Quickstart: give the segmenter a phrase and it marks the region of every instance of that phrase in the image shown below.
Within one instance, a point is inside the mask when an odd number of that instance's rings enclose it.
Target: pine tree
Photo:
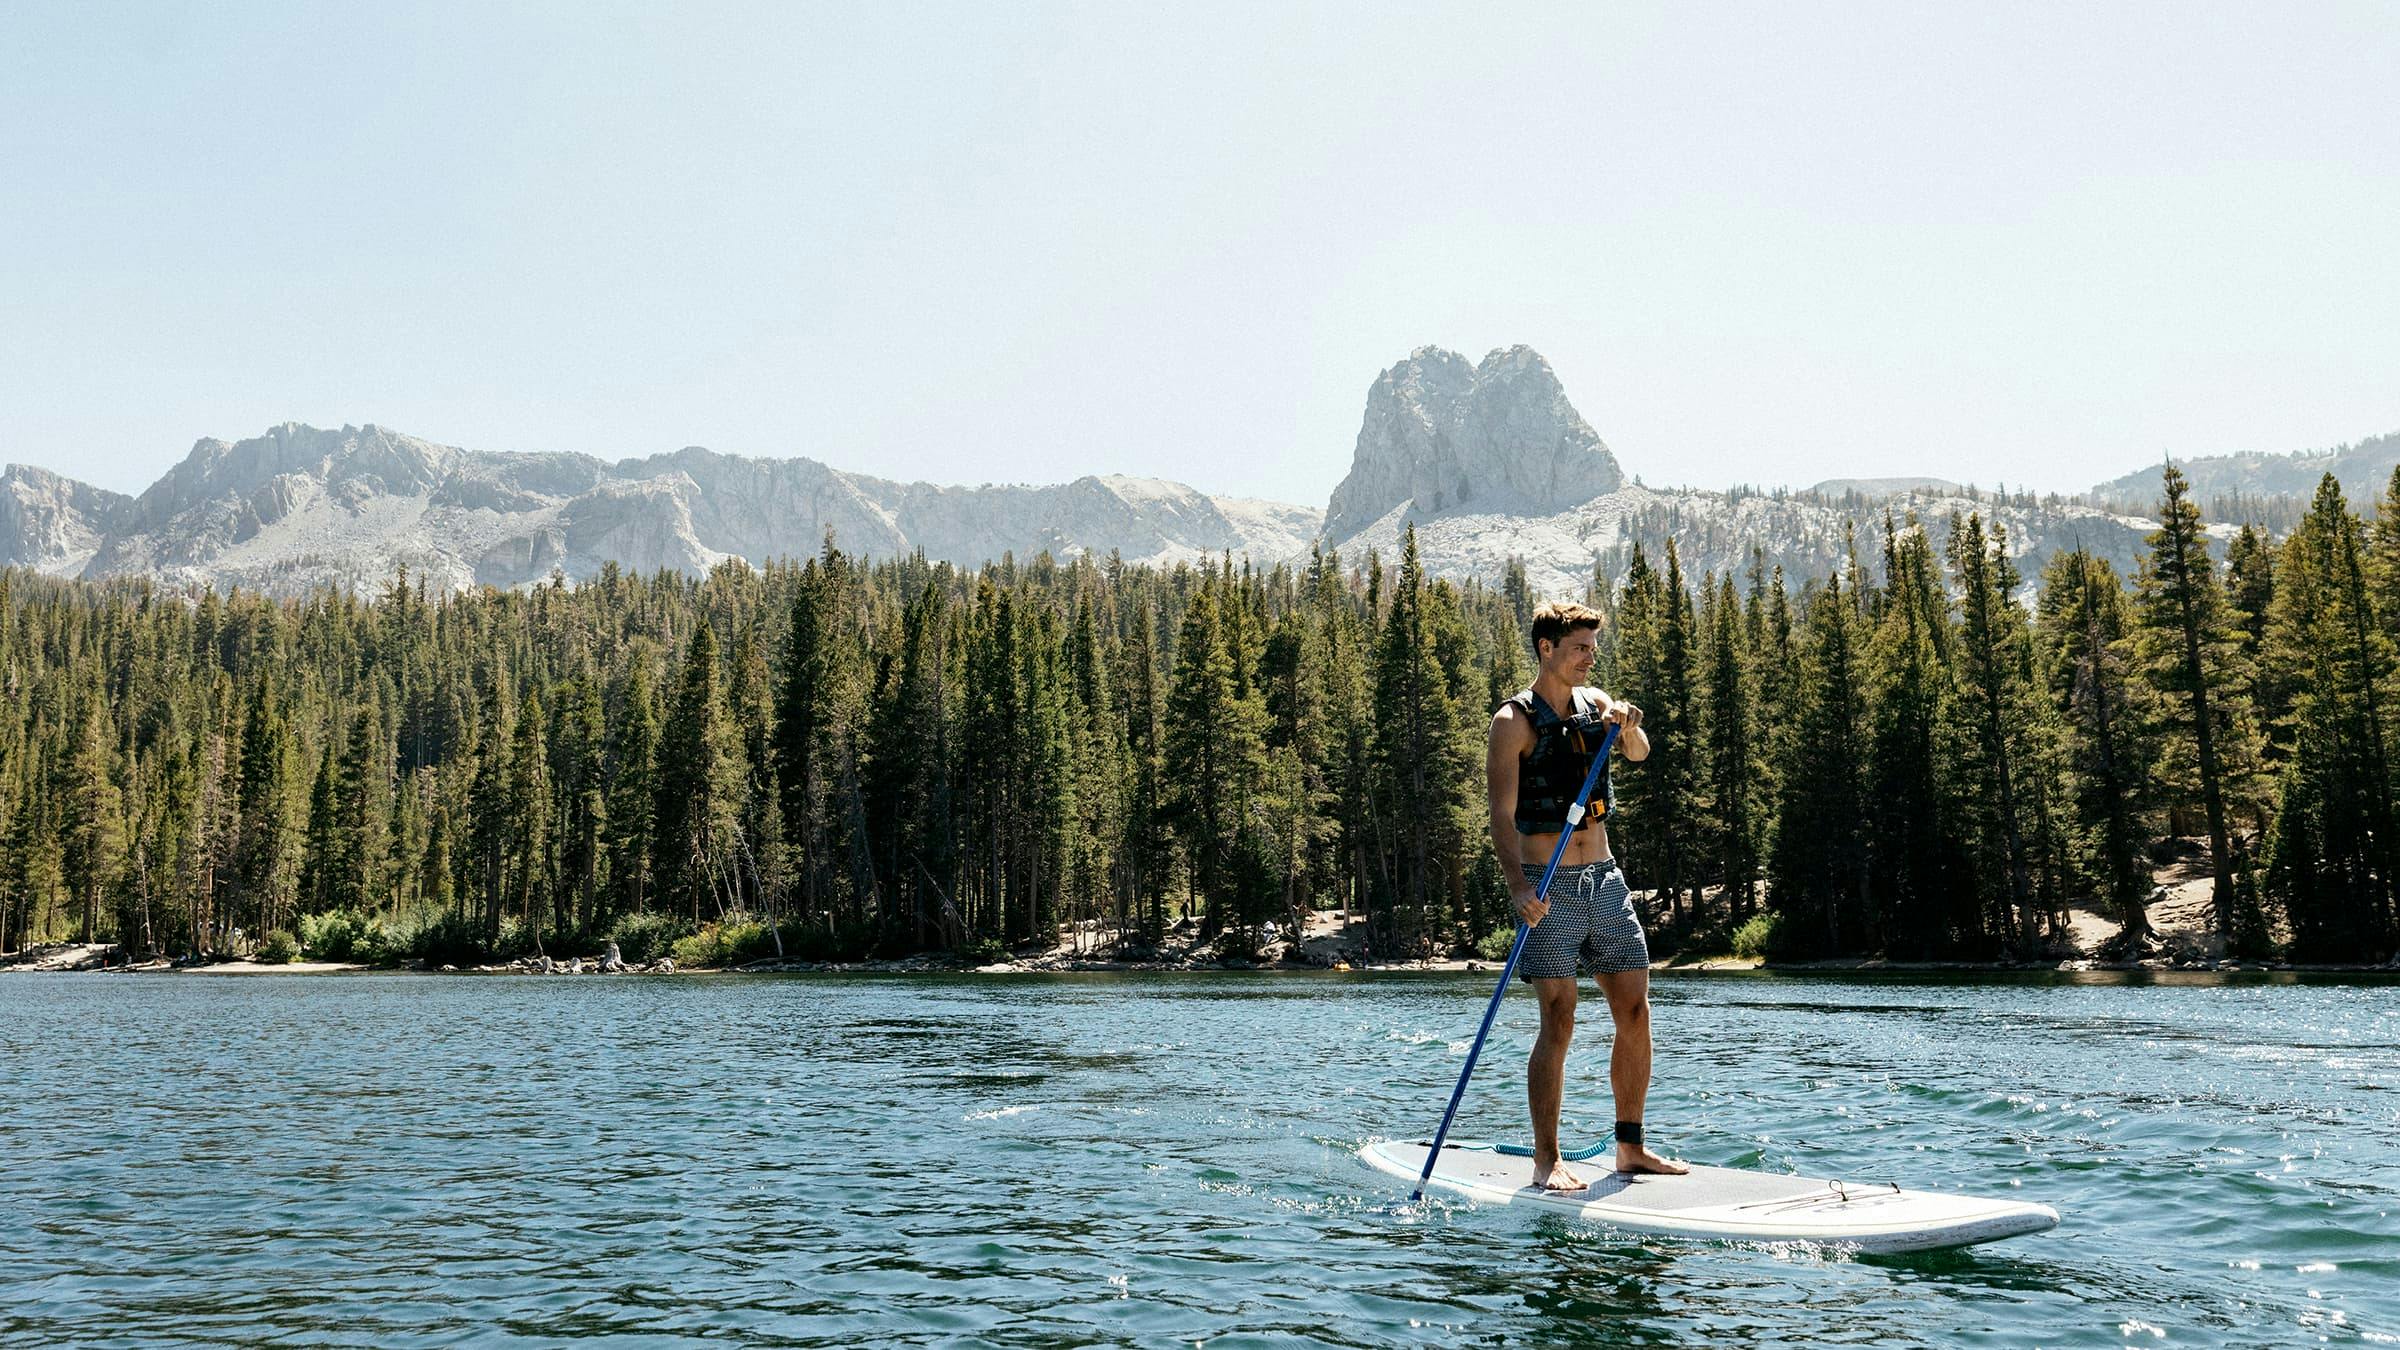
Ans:
[[[2241,635],[2243,657],[2255,662],[2266,635],[2273,592],[2273,549],[2266,534],[2252,525],[2244,524],[2227,549],[2226,580],[2229,601],[2234,610]]]
[[[1125,647],[1123,711],[1130,780],[1130,812],[1126,823],[1120,893],[1127,904],[1139,910],[1135,920],[1142,943],[1153,947],[1164,937],[1168,855],[1163,837],[1168,820],[1163,761],[1164,735],[1155,648],[1158,614],[1147,598],[1138,612],[1139,632]]]
[[[730,906],[729,882],[738,853],[738,827],[745,780],[739,734],[726,708],[720,680],[718,650],[712,626],[702,621],[693,627],[675,697],[660,736],[655,802],[655,868],[662,900],[682,911],[695,926],[707,914],[721,916]]]
[[[944,766],[948,761],[942,647],[947,612],[940,588],[928,583],[912,598],[902,617],[897,653],[887,655],[866,738],[865,769],[872,856],[881,893],[892,898],[895,909],[886,917],[895,938],[912,949],[923,949],[938,936],[943,945],[960,946],[971,937],[946,888],[954,886],[957,864]]]
[[[1925,533],[1913,522],[1904,530],[1886,517],[1885,588],[1868,655],[1872,725],[1869,757],[1874,885],[1880,909],[1879,924],[1890,947],[1917,957],[1975,951],[1984,940],[1981,895],[1963,854],[1964,836],[1956,800],[1953,647],[1946,600]]]
[[[1972,753],[1965,767],[1972,789],[1981,876],[2003,878],[1987,927],[2031,947],[2035,940],[2034,851],[2037,833],[2031,807],[2039,784],[2026,768],[2041,757],[2036,741],[2044,718],[2030,684],[2030,630],[2015,594],[2019,578],[2000,532],[1986,536],[1979,513],[1972,513],[1952,531],[1949,553],[1952,578],[1959,597],[1958,677]]]
[[[1262,676],[1269,713],[1267,799],[1281,903],[1289,924],[1302,925],[1317,896],[1338,890],[1334,867],[1338,854],[1326,846],[1339,839],[1340,819],[1332,784],[1339,762],[1334,744],[1336,725],[1329,688],[1328,633],[1314,610],[1320,591],[1319,580],[1313,578],[1294,606],[1282,614],[1267,646]]]
[[[331,908],[363,913],[382,907],[390,887],[385,872],[390,844],[390,779],[380,712],[371,704],[360,708],[352,722],[338,769],[335,807],[337,820],[332,874],[322,899]]]
[[[1473,756],[1436,649],[1442,638],[1433,589],[1422,567],[1412,526],[1404,536],[1401,567],[1377,645],[1374,707],[1376,722],[1373,798],[1380,828],[1379,881],[1386,886],[1397,924],[1390,939],[1438,945],[1442,926],[1462,898],[1466,844],[1465,812]]]
[[[68,899],[67,865],[59,796],[52,784],[53,773],[42,771],[44,762],[54,762],[59,752],[54,738],[39,734],[29,738],[29,744],[42,748],[28,757],[36,761],[29,769],[12,841],[11,880],[16,893],[22,896],[21,930],[31,941],[59,935],[52,922]]]
[[[2395,466],[2390,482],[2378,503],[2374,528],[2374,563],[2369,570],[2376,583],[2376,594],[2387,598],[2400,593],[2400,466]],[[2396,643],[2400,643],[2400,603],[2383,605],[2383,616],[2386,630]]]
[[[960,760],[968,831],[968,874],[974,881],[967,922],[974,931],[998,936],[1006,932],[1012,912],[1017,910],[1022,879],[1014,833],[1023,818],[1024,714],[1017,646],[1020,634],[1014,594],[1000,585],[994,570],[988,568],[978,583],[966,661]]]
[[[1112,663],[1089,591],[1078,596],[1066,654],[1067,677],[1073,711],[1070,727],[1072,777],[1076,814],[1070,835],[1065,885],[1075,917],[1086,921],[1113,916],[1120,934],[1128,924],[1115,883],[1127,805],[1125,726],[1114,705]]]
[[[193,814],[194,774],[188,744],[158,745],[152,755],[135,751],[132,779],[124,796],[129,809],[129,846],[114,926],[122,946],[151,956],[160,952],[165,907],[181,877]]]
[[[1194,592],[1176,644],[1174,685],[1169,693],[1162,742],[1166,759],[1181,769],[1163,783],[1163,808],[1182,842],[1201,912],[1203,934],[1212,934],[1241,917],[1240,833],[1260,766],[1265,716],[1257,701],[1242,696],[1236,651],[1222,615],[1229,606],[1213,581]]]
[[[72,880],[81,909],[82,941],[88,945],[99,940],[99,916],[125,862],[126,843],[122,796],[115,782],[116,758],[112,733],[103,710],[95,701],[81,720],[72,760],[67,764],[59,796],[63,804],[64,870]]]
[[[2400,932],[2400,831],[2394,830],[2390,698],[2395,666],[2394,645],[2381,626],[2368,577],[2368,548],[2363,524],[2349,510],[2333,474],[2322,479],[2309,514],[2284,544],[2273,611],[2271,648],[2290,664],[2283,682],[2294,690],[2295,743],[2284,777],[2283,809],[2268,848],[2268,884],[2288,908],[2298,951],[2322,958],[2355,958],[2361,951],[2386,955]]]
[[[1333,844],[1319,885],[1337,899],[1345,917],[1366,909],[1377,839],[1371,781],[1375,727],[1370,664],[1374,639],[1358,595],[1345,584],[1337,554],[1319,554],[1311,569],[1307,604],[1316,640],[1314,665],[1322,692],[1325,726],[1312,776],[1331,797],[1330,836]]]
[[[1610,845],[1629,877],[1645,878],[1662,889],[1671,870],[1663,855],[1679,836],[1673,778],[1655,772],[1669,729],[1657,717],[1668,701],[1660,640],[1668,603],[1666,585],[1638,542],[1633,545],[1616,608],[1612,693],[1645,709],[1645,727],[1654,745],[1644,773],[1627,775],[1616,787],[1615,817],[1621,820],[1658,822],[1657,829],[1611,831]]]
[[[646,664],[636,662],[629,673],[619,700],[621,707],[612,735],[606,801],[608,853],[607,869],[617,913],[639,913],[647,910],[656,893],[657,880],[653,871],[657,835],[656,822],[658,724]]]
[[[727,698],[728,710],[741,751],[741,769],[744,786],[739,812],[741,842],[736,873],[742,908],[754,912],[764,911],[771,867],[780,865],[782,826],[777,747],[772,733],[774,693],[765,651],[755,623],[745,625],[734,647]],[[773,851],[762,847],[771,839],[776,842]]]
[[[485,693],[473,753],[473,768],[467,803],[466,895],[471,898],[484,950],[496,954],[502,946],[504,917],[511,891],[510,865],[515,842],[512,836],[510,786],[511,752],[517,714],[510,698],[505,673],[495,673]]]
[[[2141,655],[2146,678],[2175,705],[2170,752],[2189,755],[2194,774],[2166,773],[2168,782],[2196,782],[2210,840],[2216,924],[2220,933],[2232,933],[2234,882],[2229,798],[2232,781],[2253,759],[2251,736],[2237,690],[2247,683],[2233,611],[2215,577],[2198,510],[2189,500],[2185,476],[2171,464],[2165,466],[2159,530],[2150,536],[2137,587]]]
[[[1655,783],[1653,799],[1662,809],[1644,835],[1651,880],[1673,912],[1682,918],[1687,902],[1698,900],[1703,861],[1720,852],[1705,835],[1709,811],[1705,795],[1706,769],[1702,756],[1707,741],[1699,732],[1704,712],[1695,701],[1698,643],[1696,616],[1681,568],[1678,545],[1671,537],[1666,544],[1666,574],[1657,612],[1655,684],[1650,701],[1636,700],[1645,710],[1644,727],[1652,746],[1642,775]]]
[[[1755,710],[1757,751],[1766,777],[1758,786],[1758,800],[1769,804],[1780,798],[1780,770],[1789,759],[1787,741],[1803,732],[1798,720],[1798,688],[1802,672],[1793,611],[1782,567],[1776,566],[1763,578],[1754,558],[1745,618],[1755,674]],[[1762,835],[1772,833],[1772,811],[1762,823]]]
[[[1720,851],[1719,862],[1731,917],[1738,921],[1747,917],[1755,905],[1761,846],[1759,826],[1763,765],[1753,727],[1757,699],[1754,680],[1747,660],[1743,613],[1730,576],[1719,581],[1708,627],[1706,688],[1711,795],[1715,804]]]
[[[552,739],[555,758],[553,771],[559,827],[560,879],[563,889],[562,925],[589,932],[598,921],[607,882],[605,845],[609,824],[606,784],[606,726],[596,680],[588,670],[565,685],[559,703],[557,734]]]
[[[834,893],[836,871],[830,865],[827,773],[823,746],[834,718],[834,570],[841,556],[829,546],[825,560],[812,560],[801,572],[792,601],[773,721],[776,775],[783,795],[782,814],[799,858],[799,901],[804,915],[813,915],[827,907]]]
[[[538,952],[543,945],[543,934],[553,925],[552,900],[555,888],[551,840],[552,805],[545,711],[538,692],[528,696],[516,720],[508,751],[506,810],[509,838],[507,905],[523,925]]]
[[[2146,769],[2158,753],[2150,731],[2156,717],[2146,686],[2134,678],[2130,645],[2135,622],[2121,579],[2107,561],[2079,548],[2054,555],[2045,571],[2038,621],[2048,655],[2050,697],[2068,720],[2067,789],[2083,829],[2081,867],[2118,914],[2126,938],[2137,947],[2151,935],[2146,906],[2152,883],[2144,851],[2150,832],[2146,822],[2155,791]]]
[[[328,738],[312,782],[299,877],[300,910],[306,914],[322,913],[334,906],[335,875],[343,849],[341,814],[338,801],[341,764],[333,740]]]
[[[1018,685],[1023,692],[1025,724],[1021,745],[1024,792],[1019,800],[1024,814],[1011,836],[1020,859],[1019,907],[1007,925],[1015,941],[1054,941],[1058,931],[1058,904],[1074,842],[1077,811],[1074,754],[1069,728],[1078,715],[1072,704],[1071,685],[1061,676],[1061,637],[1053,630],[1047,610],[1019,609],[1020,631]]]
[[[1512,629],[1529,630],[1536,604],[1522,558],[1512,554],[1506,559],[1501,589],[1502,597],[1512,621]]]
[[[237,777],[226,733],[213,727],[207,731],[196,756],[191,832],[180,889],[186,906],[181,953],[192,956],[208,948],[207,935],[213,926],[221,876],[229,875],[234,865],[234,846],[238,840]],[[0,793],[4,793],[8,775],[0,765]],[[5,922],[0,920],[0,947],[6,947]],[[0,870],[0,885],[5,885],[5,872]]]
[[[245,925],[256,934],[276,925],[290,906],[297,865],[285,801],[292,749],[290,730],[269,681],[256,680],[244,722],[240,767],[239,806],[240,839],[236,867],[235,908],[224,926],[209,936],[208,947]]]
[[[1853,600],[1837,576],[1801,599],[1806,618],[1794,695],[1796,734],[1783,741],[1784,761],[1778,771],[1777,825],[1769,858],[1770,902],[1781,916],[1777,945],[1790,952],[1823,955],[1874,949],[1880,942],[1869,890],[1869,846],[1866,751],[1870,725],[1860,623]]]

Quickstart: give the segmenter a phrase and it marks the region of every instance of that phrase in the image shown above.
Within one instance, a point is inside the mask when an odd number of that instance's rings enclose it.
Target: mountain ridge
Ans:
[[[238,442],[206,437],[140,495],[127,497],[30,464],[0,469],[0,563],[89,580],[133,576],[294,594],[329,585],[372,591],[403,566],[441,587],[523,587],[557,576],[580,582],[606,566],[700,572],[737,557],[752,564],[815,552],[829,534],[851,552],[882,557],[915,552],[970,568],[1012,553],[1090,554],[1164,566],[1237,552],[1270,567],[1327,547],[1354,561],[1371,549],[1390,557],[1413,527],[1425,565],[1437,575],[1494,582],[1516,562],[1539,594],[1574,597],[1619,573],[1636,547],[1658,557],[1672,539],[1688,576],[1779,566],[1799,580],[1843,566],[1853,537],[1870,560],[1885,519],[1940,524],[1974,511],[2003,530],[2029,581],[2052,552],[2082,544],[2130,570],[2141,551],[2158,470],[2131,473],[2080,497],[1989,494],[1936,477],[1829,479],[1803,491],[1654,489],[1632,482],[1535,350],[1497,347],[1480,362],[1428,345],[1380,373],[1369,389],[1350,468],[1323,509],[1208,493],[1157,477],[1088,474],[1064,483],[961,486],[888,479],[803,458],[758,459],[695,446],[609,461],[585,453],[468,450],[370,424],[328,430],[290,421]],[[2363,510],[2400,459],[2400,432],[2325,451],[2181,460],[2202,501],[2246,492],[2304,496],[2331,469]]]
[[[2206,498],[2251,495],[2311,496],[2325,473],[2333,473],[2354,507],[2366,507],[2387,489],[2396,466],[2400,468],[2400,430],[2327,449],[2294,451],[2287,454],[2252,452],[2171,460],[2184,473],[2195,496]],[[2155,498],[2162,490],[2163,466],[2147,468],[2095,485],[2088,495],[2095,500],[2122,501]]]
[[[39,467],[12,464],[0,473],[0,563],[93,580],[130,575],[294,593],[323,585],[371,587],[403,565],[444,587],[523,586],[559,574],[581,581],[609,562],[644,571],[660,567],[699,572],[736,556],[754,562],[815,552],[829,530],[853,550],[881,554],[916,551],[971,566],[1011,551],[1118,553],[1129,561],[1171,563],[1229,551],[1284,558],[1304,554],[1320,520],[1306,507],[1210,495],[1160,480],[1091,474],[1064,484],[966,488],[849,473],[808,458],[756,459],[693,447],[611,463],[578,452],[486,452],[449,446],[371,424],[328,429],[287,422],[238,443],[207,437],[139,497],[110,493]]]

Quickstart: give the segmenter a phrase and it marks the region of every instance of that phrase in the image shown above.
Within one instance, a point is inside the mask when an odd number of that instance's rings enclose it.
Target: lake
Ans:
[[[1212,973],[1188,975],[933,977],[0,976],[0,1343],[445,1345],[606,1338],[621,1344],[1664,1345],[1748,1342],[2031,1346],[2395,1343],[2400,1328],[2400,984],[2333,977],[1672,975],[1657,980],[1652,1141],[1694,1161],[2019,1196],[2057,1207],[2058,1229],[1966,1251],[1885,1258],[1626,1237],[1464,1202],[1418,1206],[1353,1155],[1366,1138],[1430,1133],[1478,1022],[1490,975]],[[1536,1008],[1512,995],[1461,1114],[1460,1136],[1523,1138],[1523,1063]],[[1605,1010],[1589,987],[1566,1094],[1570,1143],[1607,1135]]]

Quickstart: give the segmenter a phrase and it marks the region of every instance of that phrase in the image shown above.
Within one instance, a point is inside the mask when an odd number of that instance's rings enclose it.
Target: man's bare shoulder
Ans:
[[[1524,711],[1514,700],[1502,702],[1491,718],[1490,734],[1494,741],[1515,740],[1530,734],[1530,722]]]

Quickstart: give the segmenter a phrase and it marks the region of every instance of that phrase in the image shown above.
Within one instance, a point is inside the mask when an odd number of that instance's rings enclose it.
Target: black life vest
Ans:
[[[1579,687],[1573,691],[1574,709],[1572,720],[1561,717],[1529,687],[1509,699],[1528,718],[1534,733],[1534,745],[1521,762],[1514,825],[1521,835],[1556,834],[1565,830],[1568,808],[1590,768],[1592,755],[1605,733],[1595,706],[1585,695],[1598,692]],[[1611,766],[1603,765],[1593,799],[1586,803],[1587,819],[1607,817],[1614,804]]]

